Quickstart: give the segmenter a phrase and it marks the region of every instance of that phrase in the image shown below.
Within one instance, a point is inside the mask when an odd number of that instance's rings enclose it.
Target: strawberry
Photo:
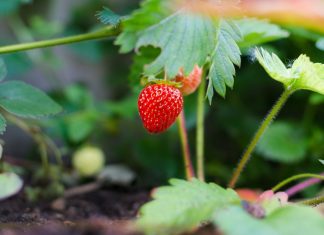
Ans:
[[[202,76],[202,70],[197,64],[189,75],[188,77],[185,77],[183,73],[183,69],[180,69],[180,71],[178,75],[176,76],[175,80],[176,82],[180,82],[182,83],[182,87],[180,88],[179,88],[183,95],[186,95],[184,96],[191,94],[196,91],[201,82]]]
[[[142,90],[139,96],[138,101],[138,110],[144,126],[150,133],[160,133],[164,131],[170,127],[175,121],[178,116],[182,110],[183,106],[183,98],[180,90],[173,86],[165,84],[154,84],[146,87]]]

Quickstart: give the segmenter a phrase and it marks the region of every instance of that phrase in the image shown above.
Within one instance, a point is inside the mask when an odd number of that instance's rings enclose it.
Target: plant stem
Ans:
[[[197,121],[196,146],[197,166],[197,175],[199,180],[204,181],[205,181],[204,160],[204,110],[205,90],[205,86],[206,80],[205,82],[205,77],[203,74],[201,83],[198,91],[197,108]]]
[[[234,172],[229,184],[229,188],[234,188],[243,170],[247,164],[251,157],[251,155],[260,140],[265,132],[268,128],[277,115],[284,105],[289,97],[293,92],[294,91],[288,88],[287,88],[280,97],[263,121],[254,136],[243,155],[238,165],[238,166]]]
[[[295,180],[303,178],[315,178],[319,179],[324,180],[324,175],[321,175],[306,173],[302,174],[300,174],[290,177],[287,179],[279,183],[271,189],[275,192],[276,191],[277,191],[284,186]]]
[[[182,111],[179,116],[178,119],[179,129],[179,133],[181,141],[183,153],[184,162],[185,166],[186,176],[187,180],[190,180],[195,177],[195,174],[193,166],[190,155],[190,150],[188,142],[188,138],[186,128],[185,120],[184,111]]]
[[[321,180],[317,178],[312,178],[307,180],[306,180],[298,184],[293,186],[285,191],[289,197],[290,197],[307,188],[311,186],[320,182],[321,182]],[[323,176],[324,176],[324,173],[320,174]]]
[[[12,45],[0,47],[0,54],[3,54],[16,52],[23,51],[40,48],[50,47],[60,45],[68,44],[85,41],[105,38],[110,36],[114,36],[119,34],[120,30],[118,27],[109,26],[101,29],[97,31],[78,35],[60,38],[35,42]]]
[[[44,134],[43,133],[43,137],[48,147],[49,148],[51,149],[55,157],[57,163],[62,169],[63,167],[63,165],[62,154],[60,150],[56,145],[52,139],[48,136]]]
[[[38,145],[44,171],[47,173],[49,173],[49,164],[47,152],[47,148],[46,141],[44,141],[44,140],[38,129],[31,127],[26,123],[22,120],[8,113],[3,113],[6,119],[16,125],[20,128],[26,132],[31,135],[31,136]]]
[[[322,197],[312,198],[314,199],[305,200],[298,203],[311,206],[314,206],[324,203],[324,196],[320,196]]]

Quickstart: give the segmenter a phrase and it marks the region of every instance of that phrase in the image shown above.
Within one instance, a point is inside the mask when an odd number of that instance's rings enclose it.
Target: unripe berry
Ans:
[[[105,161],[105,156],[102,150],[96,147],[92,147],[88,146],[80,149],[75,152],[72,159],[72,165],[81,176],[90,177],[88,176],[93,176],[97,174],[103,169]]]
[[[201,82],[202,76],[202,69],[197,65],[196,65],[191,73],[186,77],[184,76],[183,69],[180,69],[180,71],[178,75],[176,76],[175,80],[176,82],[180,82],[182,83],[182,87],[180,88],[179,89],[184,96],[191,94],[196,91],[199,86]]]

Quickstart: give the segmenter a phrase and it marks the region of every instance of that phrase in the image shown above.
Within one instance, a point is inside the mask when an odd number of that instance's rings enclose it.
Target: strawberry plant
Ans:
[[[292,0],[288,3],[264,1],[268,8],[264,11],[259,2],[249,0],[243,1],[201,1],[143,0],[139,8],[127,16],[122,16],[105,7],[97,15],[98,20],[105,25],[101,29],[84,34],[60,38],[0,47],[0,54],[10,53],[110,37],[115,37],[114,45],[118,46],[120,54],[135,52],[131,69],[131,80],[136,83],[134,90],[138,93],[137,104],[139,116],[151,139],[158,138],[156,134],[168,131],[177,120],[180,138],[186,179],[171,179],[168,186],[160,187],[153,191],[151,200],[140,209],[138,218],[135,222],[136,228],[148,235],[171,234],[179,234],[197,229],[207,224],[223,234],[304,234],[320,235],[324,233],[323,215],[313,207],[324,203],[323,195],[305,200],[294,201],[293,195],[324,179],[323,173],[303,173],[294,175],[280,182],[269,190],[258,193],[254,192],[248,201],[236,186],[255,151],[265,158],[282,163],[293,163],[302,160],[313,144],[307,141],[310,135],[316,143],[321,142],[323,136],[315,128],[309,133],[298,130],[299,125],[282,121],[273,123],[280,113],[290,97],[302,89],[318,94],[311,96],[310,101],[313,105],[323,102],[324,88],[324,64],[316,62],[303,53],[289,65],[285,64],[275,52],[281,53],[279,48],[260,45],[286,38],[296,31],[295,26],[302,25],[304,30],[313,30],[309,34],[318,48],[322,48],[324,16],[315,9],[324,9],[323,1],[314,1],[313,5],[301,0]],[[281,83],[283,92],[260,124],[234,170],[227,186],[205,181],[206,171],[205,150],[206,134],[205,113],[217,105],[217,100],[227,98],[228,88],[234,89],[235,77],[242,65],[242,59],[246,56],[257,61],[270,78]],[[0,105],[2,109],[0,120],[0,130],[4,131],[6,120],[11,121],[30,132],[33,131],[20,118],[35,118],[60,112],[60,107],[42,92],[22,82],[9,81],[0,84]],[[85,105],[87,110],[68,124],[72,131],[68,131],[69,138],[76,142],[84,140],[95,128],[95,121],[100,119],[101,114],[98,108],[93,105]],[[87,176],[94,175],[101,169],[104,161],[103,153],[96,151],[97,156],[91,160],[81,152],[77,152],[73,160],[74,167],[82,174]],[[191,97],[196,97],[195,118],[195,164],[192,160],[191,149],[193,145],[189,137],[186,122],[186,101]],[[11,195],[21,188],[21,182],[11,175],[6,174],[0,180],[16,181],[16,186],[5,190],[6,195],[0,194],[0,199]],[[38,133],[34,137],[43,153],[50,144],[42,134]],[[279,191],[288,184],[305,177],[311,180],[300,183],[284,192]],[[4,77],[7,72],[4,62],[0,59],[0,78]],[[293,4],[309,9],[306,14]],[[280,17],[283,8],[290,17]],[[305,126],[309,127],[311,118],[306,116]],[[46,153],[43,161],[44,167],[48,167]],[[84,167],[91,162],[96,166],[85,169]],[[124,112],[115,107],[114,113]]]

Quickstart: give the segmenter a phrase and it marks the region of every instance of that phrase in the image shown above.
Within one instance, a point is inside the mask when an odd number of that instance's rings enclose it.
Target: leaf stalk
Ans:
[[[198,90],[197,107],[197,120],[196,147],[197,167],[197,176],[199,180],[204,181],[205,181],[204,159],[204,117],[205,109],[204,105],[205,97],[205,85],[206,87],[205,75],[203,74],[201,83]]]
[[[4,54],[29,50],[41,48],[51,47],[59,45],[69,44],[74,43],[91,40],[100,39],[112,36],[117,36],[120,32],[120,28],[118,27],[108,26],[94,32],[87,33],[78,35],[54,39],[39,41],[35,42],[12,45],[0,47],[0,54]]]
[[[288,178],[279,183],[271,189],[274,191],[274,192],[279,190],[280,189],[284,186],[292,182],[293,181],[304,178],[314,178],[322,180],[324,180],[324,175],[313,174],[309,173],[305,173],[303,174],[299,174]]]
[[[188,181],[195,177],[195,174],[190,154],[190,150],[188,142],[188,138],[187,134],[185,118],[184,111],[182,111],[179,116],[178,118],[179,134],[181,141],[183,153],[184,165],[185,165],[186,177]]]
[[[324,196],[320,196],[322,197],[319,197],[311,199],[305,200],[298,203],[306,205],[311,206],[316,206],[320,204],[324,203]]]
[[[286,88],[280,97],[274,105],[261,124],[259,128],[256,132],[250,143],[244,153],[241,159],[238,164],[238,165],[233,174],[229,184],[228,187],[233,188],[234,188],[242,172],[250,159],[253,152],[255,148],[265,132],[271,124],[278,114],[290,96],[294,91],[294,90],[287,88]]]

